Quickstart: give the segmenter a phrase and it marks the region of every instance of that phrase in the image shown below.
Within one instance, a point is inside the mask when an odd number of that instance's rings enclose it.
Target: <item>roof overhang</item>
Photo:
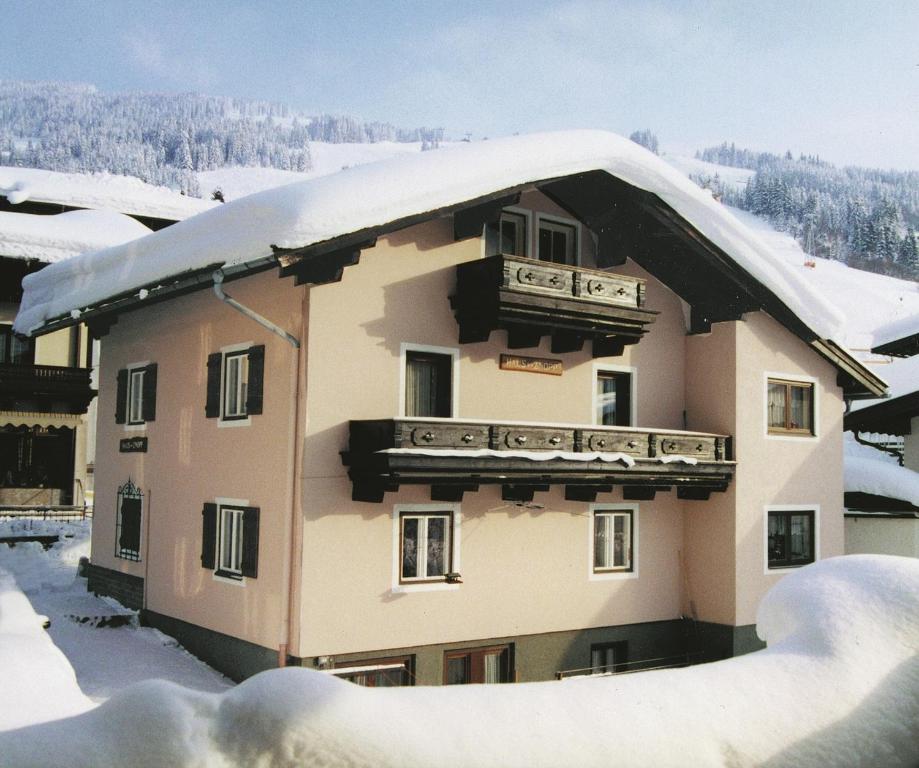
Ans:
[[[919,390],[898,397],[885,400],[846,414],[844,418],[844,430],[856,432],[874,432],[883,434],[900,435],[911,434],[911,419],[919,414]]]

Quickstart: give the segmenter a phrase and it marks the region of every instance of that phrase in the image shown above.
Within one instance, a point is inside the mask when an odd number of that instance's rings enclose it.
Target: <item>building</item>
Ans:
[[[14,336],[11,327],[22,297],[22,278],[49,265],[87,252],[122,244],[216,205],[210,201],[196,200],[122,176],[68,174],[18,167],[0,167],[0,508],[85,506],[92,499],[95,385],[92,380],[93,346],[84,326],[77,325],[31,340]]]
[[[468,144],[355,168],[234,201],[126,246],[63,263],[28,279],[17,328],[36,336],[69,326],[75,312],[104,343],[100,374],[97,494],[90,587],[142,608],[147,619],[235,678],[286,662],[328,668],[365,684],[544,680],[574,670],[604,671],[655,665],[657,659],[724,657],[760,646],[753,629],[758,600],[787,569],[843,551],[842,423],[845,399],[880,395],[885,385],[833,341],[839,318],[712,198],[643,148],[605,132],[570,132]]]

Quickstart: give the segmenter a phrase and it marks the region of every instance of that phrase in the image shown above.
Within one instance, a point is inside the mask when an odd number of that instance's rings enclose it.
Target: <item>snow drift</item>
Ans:
[[[3,765],[336,766],[630,766],[915,766],[919,757],[919,561],[885,556],[849,556],[822,561],[788,574],[765,596],[758,615],[758,631],[770,646],[764,651],[721,662],[683,669],[516,685],[367,689],[304,668],[263,672],[224,694],[195,693],[169,683],[151,682],[129,688],[93,711],[67,719],[0,734],[0,761]]]

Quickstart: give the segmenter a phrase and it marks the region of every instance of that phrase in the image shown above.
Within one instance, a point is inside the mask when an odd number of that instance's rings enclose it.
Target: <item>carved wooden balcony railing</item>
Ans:
[[[401,484],[430,484],[432,500],[461,501],[464,491],[476,491],[481,484],[500,484],[505,500],[532,501],[534,491],[547,491],[551,485],[564,485],[567,500],[594,501],[598,493],[611,492],[614,485],[622,485],[625,499],[653,499],[656,492],[676,488],[680,499],[707,499],[712,491],[725,491],[733,475],[732,442],[728,436],[691,432],[592,426],[522,424],[446,419],[396,419],[350,421],[350,449],[341,453],[353,484],[353,500],[381,502],[385,491],[397,490]]]
[[[42,365],[0,364],[0,409],[57,412],[78,414],[86,412],[89,403],[96,393],[90,386],[90,369]]]
[[[537,347],[542,336],[550,335],[554,354],[580,350],[585,340],[591,340],[594,357],[620,355],[625,346],[639,342],[658,313],[644,309],[645,280],[577,267],[573,267],[506,255],[499,255],[457,265],[457,291],[451,300],[460,329],[460,343],[483,341],[496,329],[507,330],[509,348]]]

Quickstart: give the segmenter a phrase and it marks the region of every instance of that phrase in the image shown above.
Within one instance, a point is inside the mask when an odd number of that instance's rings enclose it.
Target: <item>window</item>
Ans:
[[[769,378],[767,397],[767,424],[769,434],[781,434],[814,435],[814,384],[805,382],[798,382]]]
[[[116,405],[116,423],[132,426],[140,426],[155,420],[156,408],[157,364],[133,365],[118,371],[117,378]]]
[[[612,426],[631,426],[631,401],[632,375],[626,372],[599,370],[596,374],[596,407],[595,420],[597,424]]]
[[[501,215],[499,225],[499,236],[498,253],[511,256],[526,257],[528,252],[527,243],[527,217],[523,214],[504,211]]]
[[[202,512],[203,523],[201,561],[203,567],[214,571],[219,576],[238,580],[244,577],[255,578],[257,574],[260,510],[256,507],[246,506],[245,502],[237,503],[228,501],[221,503],[205,503]]]
[[[616,641],[591,645],[591,674],[599,674],[626,671],[627,667],[627,641]]]
[[[133,561],[140,561],[141,529],[143,493],[130,480],[118,489],[117,498],[116,531],[116,557]]]
[[[208,356],[207,367],[207,398],[205,411],[208,418],[218,418],[223,422],[247,423],[248,417],[262,413],[264,378],[264,361],[265,349],[264,345],[230,347]]]
[[[811,563],[815,558],[815,512],[811,510],[768,510],[767,568],[793,567]]]
[[[34,365],[35,343],[33,338],[25,339],[15,336],[10,325],[0,325],[0,364]]]
[[[593,572],[632,571],[632,510],[626,511],[595,511],[593,522]]]
[[[538,259],[554,263],[572,265],[576,264],[576,226],[544,219],[540,219],[538,233]]]
[[[403,512],[400,516],[400,582],[446,580],[448,574],[452,574],[452,539],[453,517],[452,512]]]
[[[333,674],[338,677],[364,687],[395,687],[412,685],[414,678],[414,656],[409,656],[336,663]]]
[[[444,672],[444,685],[477,683],[502,683],[511,682],[513,677],[513,662],[512,645],[487,648],[458,650],[445,653]]]
[[[453,355],[415,350],[407,350],[405,368],[405,417],[451,417],[453,413],[453,399],[452,395],[453,383]]]

